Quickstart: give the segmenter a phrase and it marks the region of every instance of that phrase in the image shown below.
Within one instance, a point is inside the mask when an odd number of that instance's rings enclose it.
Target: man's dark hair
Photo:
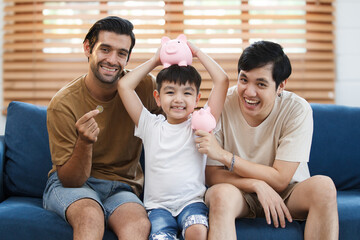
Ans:
[[[129,21],[125,19],[119,17],[113,16],[108,16],[108,17],[98,20],[89,30],[86,36],[85,37],[84,42],[89,39],[90,53],[92,53],[93,48],[96,43],[98,40],[99,35],[100,31],[104,31],[113,32],[117,34],[122,34],[130,36],[131,40],[131,44],[127,61],[129,60],[129,57],[133,48],[135,44],[135,36],[133,32],[133,24]]]
[[[272,76],[276,84],[276,90],[280,84],[290,76],[292,69],[290,61],[286,54],[284,52],[282,47],[278,44],[273,42],[267,41],[259,41],[252,44],[244,50],[238,62],[238,75],[241,70],[248,71],[253,69],[262,67],[268,64],[272,64]]]
[[[200,90],[201,81],[201,77],[197,70],[193,67],[189,65],[185,66],[171,65],[171,66],[160,71],[156,77],[157,89],[160,92],[161,87],[163,82],[166,81],[177,84],[184,85],[187,83],[191,84],[195,84],[197,92],[198,94]]]

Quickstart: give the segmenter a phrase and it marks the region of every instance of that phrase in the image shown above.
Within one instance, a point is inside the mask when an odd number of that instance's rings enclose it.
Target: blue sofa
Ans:
[[[31,104],[19,102],[11,102],[8,108],[5,135],[0,137],[0,239],[4,240],[25,239],[29,240],[54,239],[72,239],[72,228],[61,218],[54,213],[42,209],[42,194],[47,178],[47,174],[51,166],[47,131],[46,126],[46,107],[36,106]],[[314,119],[314,133],[309,166],[312,175],[321,174],[329,176],[333,179],[338,190],[338,204],[340,224],[340,239],[360,239],[360,108],[354,108],[334,105],[312,104]],[[236,220],[237,233],[238,239],[303,239],[303,234],[305,222],[298,222],[288,223],[286,229],[277,229],[272,226],[267,225],[264,219],[242,219]],[[117,239],[110,230],[106,230],[104,239]]]

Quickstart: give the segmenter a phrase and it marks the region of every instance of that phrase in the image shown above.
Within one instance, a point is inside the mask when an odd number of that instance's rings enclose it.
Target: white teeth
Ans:
[[[255,104],[259,102],[254,100],[253,100],[245,99],[246,102],[250,104]]]
[[[184,107],[172,107],[175,109],[184,109]]]
[[[107,71],[115,72],[117,70],[115,69],[111,69],[103,66],[102,68],[106,70]]]

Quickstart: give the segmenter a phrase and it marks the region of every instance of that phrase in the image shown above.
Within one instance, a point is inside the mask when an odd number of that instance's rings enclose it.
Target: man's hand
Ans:
[[[83,141],[89,143],[94,143],[97,141],[97,137],[100,131],[99,127],[94,118],[94,117],[98,115],[100,111],[96,109],[85,114],[77,121],[75,125],[77,130],[79,134],[79,138]]]
[[[267,223],[271,225],[271,217],[273,220],[274,225],[277,229],[279,226],[279,220],[281,228],[285,228],[285,218],[290,222],[292,222],[292,218],[288,209],[283,200],[276,191],[263,181],[258,181],[255,190],[258,198],[264,210]]]

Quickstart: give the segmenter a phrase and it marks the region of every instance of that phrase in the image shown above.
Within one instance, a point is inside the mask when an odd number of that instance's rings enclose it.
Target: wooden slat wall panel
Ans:
[[[231,79],[231,85],[235,85],[237,77],[237,61],[243,49],[253,42],[261,39],[274,41],[280,43],[290,58],[293,66],[293,73],[288,82],[287,89],[295,92],[304,97],[311,102],[334,103],[334,81],[335,77],[334,54],[334,8],[331,1],[303,1],[299,0],[287,1],[244,1],[230,1],[205,3],[201,4],[197,1],[187,1],[176,9],[183,8],[185,17],[183,26],[177,26],[184,30],[189,39],[195,39],[196,43],[204,48],[206,52],[211,52],[216,60],[221,64]],[[211,80],[205,77],[202,86],[202,95],[205,100],[211,88]],[[168,11],[172,10],[169,6]]]
[[[131,20],[134,24],[137,41],[128,68],[133,68],[150,58],[160,44],[161,37],[165,35],[174,38],[181,33],[185,33],[189,39],[215,59],[225,70],[231,79],[231,85],[236,84],[237,74],[237,61],[243,49],[253,42],[260,39],[276,41],[282,45],[289,56],[293,66],[293,73],[288,82],[287,89],[296,92],[311,102],[334,103],[334,83],[335,75],[334,52],[334,11],[333,0],[301,0],[285,1],[263,0],[224,0],[220,1],[176,0],[157,1],[153,0],[131,1],[90,1],[80,0],[76,1],[62,0],[4,0],[3,86],[4,90],[4,107],[14,100],[43,105],[47,105],[53,95],[69,81],[87,71],[88,65],[82,49],[82,41],[88,30],[95,21],[109,15],[117,15]],[[201,105],[205,104],[211,89],[212,84],[208,74],[196,59],[193,64],[203,76]],[[161,67],[157,67],[152,74],[157,74]]]

